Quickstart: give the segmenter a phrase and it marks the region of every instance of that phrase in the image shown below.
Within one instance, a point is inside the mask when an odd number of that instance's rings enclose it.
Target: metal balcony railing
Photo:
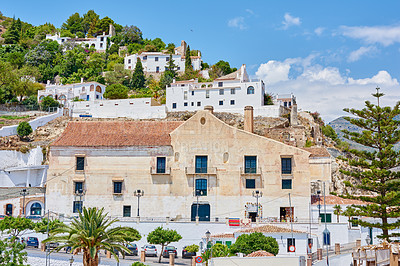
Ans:
[[[170,167],[162,168],[150,167],[150,171],[151,175],[170,175],[171,173],[171,169]]]
[[[240,174],[243,175],[253,176],[257,175],[261,175],[262,172],[260,167],[251,168],[247,168],[241,167],[240,170]]]
[[[193,167],[186,167],[185,170],[186,174],[189,175],[216,175],[217,173],[217,168],[215,167],[203,167],[199,168]]]

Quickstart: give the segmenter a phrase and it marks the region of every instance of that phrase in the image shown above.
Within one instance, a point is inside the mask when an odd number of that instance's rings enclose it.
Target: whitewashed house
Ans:
[[[45,96],[49,96],[53,98],[63,105],[67,105],[69,101],[76,99],[88,101],[98,100],[103,99],[103,95],[105,91],[106,86],[95,81],[85,82],[84,83],[82,79],[81,83],[67,84],[66,85],[60,84],[53,84],[47,83],[45,90],[38,90],[38,101],[41,102]]]
[[[169,64],[170,56],[171,55],[164,51],[162,52],[143,52],[139,54],[127,55],[124,60],[124,69],[134,70],[138,58],[140,58],[145,73],[161,73],[167,70],[168,64]],[[187,44],[183,40],[180,47],[175,48],[175,52],[172,56],[172,59],[177,67],[177,72],[185,72],[185,56]],[[201,70],[201,62],[202,62],[200,53],[196,56],[191,56],[192,65],[194,70]]]
[[[243,112],[245,106],[253,106],[255,115],[274,117],[280,117],[285,110],[284,106],[279,104],[269,105],[265,105],[265,83],[261,80],[251,80],[246,70],[246,65],[242,65],[238,70],[225,76],[216,79],[212,82],[206,82],[200,83],[196,80],[178,81],[173,82],[170,86],[166,88],[166,104],[169,112],[184,111],[196,111],[201,109],[208,105],[213,106],[216,112],[244,113]]]

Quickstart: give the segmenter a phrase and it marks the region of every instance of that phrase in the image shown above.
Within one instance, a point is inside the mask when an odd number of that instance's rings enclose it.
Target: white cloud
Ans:
[[[377,52],[377,48],[374,46],[370,46],[366,47],[361,47],[358,49],[350,53],[350,54],[348,58],[348,62],[353,62],[357,61],[363,56],[373,53]]]
[[[249,9],[245,9],[245,11],[251,15],[254,15],[255,14],[253,10]]]
[[[287,29],[291,26],[299,26],[301,23],[301,21],[299,17],[294,17],[289,14],[290,13],[285,13],[284,17],[284,21],[282,21],[283,26],[284,24],[283,29]]]
[[[348,72],[341,73],[338,68],[332,67],[325,67],[314,63],[315,55],[311,55],[306,58],[290,58],[283,61],[278,61],[272,60],[260,65],[256,74],[257,78],[263,79],[266,84],[266,91],[276,94],[294,93],[296,97],[299,108],[303,110],[314,111],[318,111],[326,122],[328,122],[340,116],[347,115],[342,108],[363,108],[365,100],[375,101],[370,94],[375,92],[375,87],[379,85],[386,96],[382,98],[382,103],[386,105],[393,105],[398,100],[399,82],[386,71],[382,70],[372,77],[363,79],[357,79],[347,76]],[[295,69],[299,72],[295,75],[291,72]]]
[[[322,35],[322,34],[325,30],[325,28],[321,27],[319,27],[315,29],[314,32],[315,34],[319,36]]]
[[[243,30],[247,28],[246,23],[245,25],[244,17],[238,17],[234,18],[228,21],[228,25],[229,27],[238,28],[241,30]]]
[[[391,45],[395,43],[400,43],[400,26],[376,26],[372,27],[362,26],[354,27],[342,26],[341,29],[343,35],[351,38],[363,40],[365,42],[371,44],[378,43],[387,46]]]

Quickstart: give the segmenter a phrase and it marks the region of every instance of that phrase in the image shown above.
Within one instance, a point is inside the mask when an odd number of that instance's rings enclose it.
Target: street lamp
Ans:
[[[73,254],[69,260],[70,264],[70,266],[72,266],[72,265],[74,261]]]
[[[330,245],[330,233],[328,229],[327,228],[327,220],[326,203],[325,185],[325,181],[319,180],[317,180],[317,182],[321,182],[323,185],[324,206],[324,219],[325,229],[323,233],[323,240],[326,239],[325,244],[326,244],[327,260],[327,265],[329,266],[329,255],[328,250],[329,252],[329,248],[328,241]]]
[[[256,216],[258,219],[259,215],[259,203],[258,205],[259,198],[261,198],[263,194],[261,191],[257,190],[255,191],[253,191],[252,196],[256,198],[256,202],[257,212]]]
[[[144,196],[144,190],[138,189],[134,191],[134,196],[136,196],[138,200],[138,205],[137,203],[138,207],[137,212],[137,217],[141,216],[139,215],[139,211],[140,197]]]
[[[26,189],[22,189],[22,192],[21,190],[20,195],[24,196],[23,197],[23,204],[22,213],[24,216],[25,217],[26,217],[25,202],[25,196],[29,194]]]
[[[199,213],[198,215],[199,209],[199,197],[202,196],[203,196],[204,192],[203,190],[197,189],[195,191],[195,195],[197,198],[196,218],[195,217],[196,221],[196,223],[199,219]]]
[[[211,234],[209,230],[207,230],[207,232],[205,234],[207,243],[206,244],[206,249],[208,249],[208,243],[211,241],[209,241],[211,237]],[[212,243],[210,243],[211,253],[211,258],[212,256]]]
[[[365,240],[367,245],[370,245],[371,243],[371,238],[369,234],[368,233]]]

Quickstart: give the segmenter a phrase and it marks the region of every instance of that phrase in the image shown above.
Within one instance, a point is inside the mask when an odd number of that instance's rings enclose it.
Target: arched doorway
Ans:
[[[30,209],[30,215],[41,215],[42,211],[42,207],[40,203],[36,202],[37,203],[33,203]]]

